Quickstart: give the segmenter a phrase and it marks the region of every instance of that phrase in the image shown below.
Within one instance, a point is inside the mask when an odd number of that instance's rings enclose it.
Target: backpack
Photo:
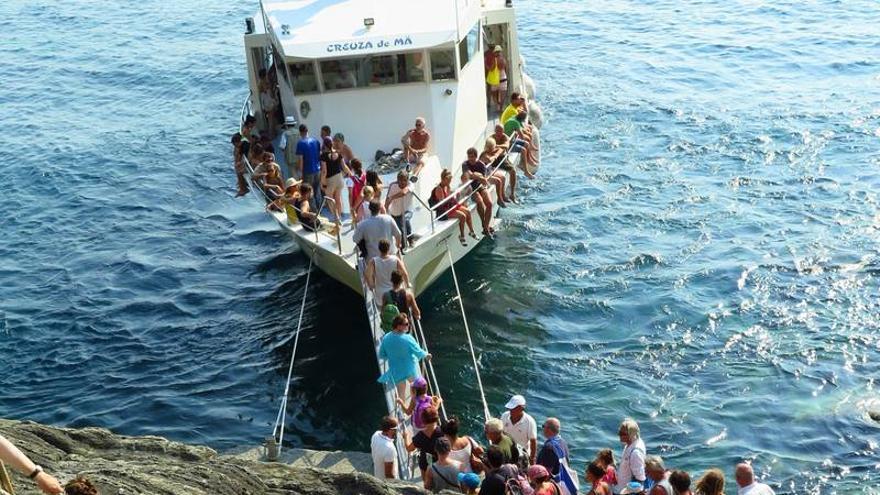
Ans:
[[[387,303],[382,305],[380,314],[381,322],[380,327],[386,332],[392,331],[392,326],[393,320],[400,314],[399,310],[393,299]]]
[[[534,495],[534,490],[526,477],[522,475],[516,475],[518,476],[507,479],[505,483],[505,495]]]

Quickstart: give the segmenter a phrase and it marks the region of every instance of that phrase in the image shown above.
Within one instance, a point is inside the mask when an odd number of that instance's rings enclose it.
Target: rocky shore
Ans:
[[[31,422],[0,419],[0,432],[63,483],[77,475],[84,475],[96,484],[103,495],[132,494],[188,495],[299,494],[323,495],[342,494],[384,495],[428,493],[415,485],[403,482],[385,483],[367,474],[355,471],[350,464],[335,461],[350,457],[342,453],[316,453],[321,460],[335,459],[332,468],[302,467],[309,456],[302,453],[292,465],[256,461],[252,452],[239,455],[225,455],[203,446],[188,445],[153,436],[133,437],[118,435],[102,428],[57,428]],[[39,494],[32,482],[14,472],[13,477],[17,495]],[[365,454],[351,453],[362,458]]]

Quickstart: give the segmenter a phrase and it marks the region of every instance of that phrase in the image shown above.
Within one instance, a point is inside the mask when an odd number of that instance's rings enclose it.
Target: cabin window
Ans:
[[[293,79],[293,90],[295,94],[313,93],[318,92],[318,82],[315,73],[314,64],[311,62],[301,62],[297,63],[288,63],[289,71]]]
[[[371,86],[413,82],[424,82],[424,76],[422,58],[422,53],[412,53],[408,54],[404,54],[373,56],[369,56],[364,59],[364,64],[370,68],[369,85]]]
[[[435,50],[430,52],[431,71],[432,81],[455,80],[455,54],[453,49],[445,49],[443,50]]]
[[[414,52],[416,53],[399,54],[395,56],[397,65],[398,82],[402,83],[415,82],[424,82],[425,78],[424,73],[424,57],[423,52]]]
[[[467,37],[461,40],[458,46],[459,53],[460,69],[463,69],[467,64],[479,51],[479,44],[480,24],[477,22],[468,34]]]
[[[365,59],[343,59],[341,60],[327,60],[321,62],[321,71],[323,79],[324,87],[327,90],[349,89],[367,86],[370,81],[364,75],[363,71]]]

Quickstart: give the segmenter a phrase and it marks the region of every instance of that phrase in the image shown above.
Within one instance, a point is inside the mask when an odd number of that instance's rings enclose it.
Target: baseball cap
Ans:
[[[420,376],[415,379],[412,383],[412,387],[420,388],[425,387],[427,387],[427,382],[425,378]]]
[[[520,406],[525,406],[526,402],[525,398],[521,395],[513,395],[510,400],[506,403],[505,408],[509,410],[513,409]]]
[[[458,473],[457,477],[459,484],[472,489],[476,489],[480,484],[480,478],[477,474],[470,472],[472,473]]]

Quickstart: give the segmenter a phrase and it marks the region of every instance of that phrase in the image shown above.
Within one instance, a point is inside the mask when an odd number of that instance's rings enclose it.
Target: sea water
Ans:
[[[550,415],[560,418],[578,472],[600,447],[618,448],[616,426],[625,415],[639,420],[648,449],[695,476],[716,465],[731,478],[734,463],[747,458],[781,493],[874,493],[879,476],[878,427],[866,413],[878,401],[880,226],[877,188],[880,183],[880,9],[875,1],[522,1],[518,2],[521,47],[545,112],[543,161],[538,180],[523,181],[522,204],[502,211],[503,233],[493,242],[483,242],[457,267],[489,406],[497,415],[510,394],[523,393],[539,422]],[[258,10],[256,2],[66,2],[18,0],[0,6],[6,25],[0,49],[0,160],[4,191],[0,209],[0,415],[72,426],[100,425],[124,434],[157,434],[221,449],[254,445],[271,433],[285,378],[309,261],[268,218],[255,198],[235,199],[229,144],[246,91],[242,20]],[[285,432],[290,445],[363,450],[384,409],[359,297],[317,272],[309,289]],[[482,406],[451,280],[448,274],[419,299],[447,410],[464,418],[470,433],[481,439]]]

